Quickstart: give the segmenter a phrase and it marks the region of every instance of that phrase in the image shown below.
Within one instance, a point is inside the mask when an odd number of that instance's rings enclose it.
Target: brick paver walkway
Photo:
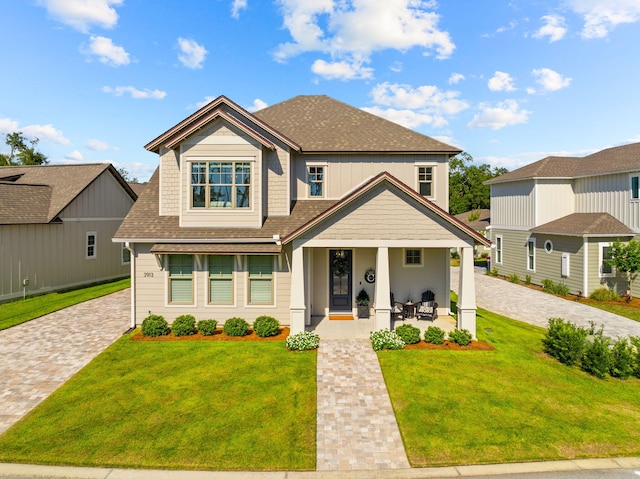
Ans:
[[[401,468],[410,468],[377,357],[368,340],[330,340],[322,339],[320,343],[317,366],[317,470],[363,470]]]
[[[0,427],[2,433],[60,386],[128,329],[130,312],[130,290],[126,289],[106,296],[82,303],[13,327],[0,332]]]

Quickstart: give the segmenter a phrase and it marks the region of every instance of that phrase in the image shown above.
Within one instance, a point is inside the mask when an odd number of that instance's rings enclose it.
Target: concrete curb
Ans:
[[[369,479],[374,473],[376,478],[413,479],[464,477],[491,475],[509,475],[523,473],[554,472],[588,470],[608,470],[640,468],[640,457],[623,457],[619,458],[585,459],[504,464],[472,465],[429,468],[395,469],[347,471],[278,471],[270,472],[228,471],[186,471],[123,469],[76,467],[54,466],[0,463],[0,477],[17,476],[76,479],[241,479],[245,478],[258,479]]]

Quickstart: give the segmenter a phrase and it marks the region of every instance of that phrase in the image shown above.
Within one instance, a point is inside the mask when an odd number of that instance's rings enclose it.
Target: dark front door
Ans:
[[[352,311],[352,250],[339,250],[330,250],[329,258],[330,284],[330,311]]]

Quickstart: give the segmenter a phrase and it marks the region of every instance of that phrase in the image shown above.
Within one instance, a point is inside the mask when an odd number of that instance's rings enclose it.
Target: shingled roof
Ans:
[[[615,218],[607,213],[574,213],[536,227],[529,230],[530,232],[562,235],[579,236],[633,236],[636,234],[632,230]]]
[[[0,167],[0,224],[21,224],[48,223],[56,220],[61,211],[106,170],[110,170],[134,200],[138,197],[110,164],[82,164],[77,165],[10,166],[6,167]]]
[[[494,184],[506,182],[539,178],[574,178],[628,172],[640,170],[640,142],[606,149],[584,157],[566,157],[550,156],[543,159],[487,181],[485,184]]]

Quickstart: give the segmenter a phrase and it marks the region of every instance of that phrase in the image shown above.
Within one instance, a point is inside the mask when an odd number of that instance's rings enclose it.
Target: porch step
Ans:
[[[329,314],[329,319],[332,320],[354,320],[354,316],[351,314]]]

